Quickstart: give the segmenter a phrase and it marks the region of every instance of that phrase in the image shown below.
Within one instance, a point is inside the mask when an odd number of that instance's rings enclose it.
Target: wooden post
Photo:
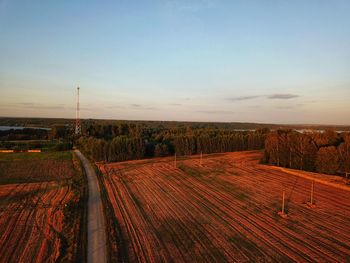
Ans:
[[[314,186],[315,180],[312,180],[311,189],[310,197],[310,201],[308,202],[307,203],[308,206],[312,208],[315,207],[314,200]]]
[[[282,198],[282,206],[281,211],[277,212],[279,213],[277,214],[283,218],[287,218],[287,214],[285,212],[285,191],[283,191]]]
[[[202,151],[200,154],[200,166],[202,166]]]
[[[284,210],[285,212],[285,191],[283,191],[282,206],[282,212],[281,210],[283,216],[285,214]]]
[[[174,161],[174,166],[176,169],[177,165],[177,157],[175,152]]]
[[[346,172],[346,176],[345,176],[347,180],[348,178],[350,173]]]
[[[311,191],[310,204],[313,205],[313,201],[314,189],[314,179],[312,182]]]

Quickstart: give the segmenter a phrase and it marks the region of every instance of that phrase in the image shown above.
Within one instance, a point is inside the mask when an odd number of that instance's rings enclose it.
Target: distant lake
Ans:
[[[323,133],[326,131],[323,129],[311,129],[313,130],[309,129],[296,129],[296,131],[300,133],[309,132],[314,132]],[[335,132],[340,133],[347,132],[349,131],[341,130],[335,130]]]
[[[37,127],[30,127],[14,126],[0,126],[0,131],[4,131],[13,129],[16,130],[22,130],[26,128],[29,129],[38,129],[47,130],[51,130],[51,128]]]
[[[235,131],[256,131],[256,129],[232,129]]]

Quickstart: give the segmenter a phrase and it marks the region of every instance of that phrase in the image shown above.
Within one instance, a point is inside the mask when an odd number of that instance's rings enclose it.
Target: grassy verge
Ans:
[[[72,159],[76,173],[69,183],[75,197],[67,203],[63,212],[64,215],[63,230],[60,236],[61,240],[60,256],[57,262],[87,262],[87,211],[88,191],[86,174],[80,161],[76,155],[72,155]]]
[[[106,189],[103,182],[103,176],[104,176],[96,166],[94,166],[96,174],[98,178],[103,206],[105,218],[106,226],[106,233],[108,252],[107,257],[108,255],[108,262],[125,262],[123,263],[129,262],[128,255],[127,247],[125,245],[124,239],[122,233],[122,231],[114,212],[113,206],[110,200]]]

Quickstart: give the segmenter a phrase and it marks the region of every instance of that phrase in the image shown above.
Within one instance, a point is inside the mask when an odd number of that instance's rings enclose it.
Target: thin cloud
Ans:
[[[226,100],[233,101],[243,101],[252,100],[264,97],[264,98],[271,99],[277,99],[284,100],[296,98],[300,97],[299,95],[295,94],[273,94],[269,95],[257,95],[245,96],[241,96],[229,98]]]
[[[274,94],[267,97],[269,99],[291,99],[300,97],[299,95],[293,94]]]
[[[58,110],[65,109],[64,105],[60,104],[54,105],[47,105],[35,103],[27,102],[20,102],[16,103],[13,103],[6,106],[11,107],[26,109],[31,109],[54,110]]]
[[[229,98],[228,100],[233,101],[240,101],[251,100],[256,99],[262,96],[257,95],[254,95],[252,96],[242,96]]]
[[[144,106],[140,104],[131,104],[130,106],[135,110],[157,110],[157,108],[150,106]]]

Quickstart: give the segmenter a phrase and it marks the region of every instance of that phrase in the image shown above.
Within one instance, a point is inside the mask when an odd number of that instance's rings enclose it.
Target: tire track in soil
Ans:
[[[316,242],[318,241],[316,240],[313,241],[317,243],[312,247],[323,247],[321,248],[327,247],[326,244],[320,242]],[[327,252],[323,251],[318,251],[322,254],[327,257],[329,257],[329,255],[331,251],[328,250]],[[331,253],[333,257],[334,256],[338,256],[337,254]],[[292,234],[291,233],[288,229],[287,232],[288,234]],[[345,254],[342,255],[345,257]],[[298,239],[301,240],[301,238]],[[330,260],[332,259],[331,257]]]
[[[196,216],[190,211],[196,210],[196,212],[202,216],[205,214],[202,211],[203,207],[196,205],[202,202],[200,200],[196,200],[196,202],[190,202],[189,204],[185,204],[185,200],[192,195],[190,191],[182,194],[183,191],[179,190],[179,188],[174,186],[175,185],[167,184],[162,179],[162,183],[164,183],[165,187],[169,188],[175,191],[170,194],[169,193],[167,201],[172,203],[172,200],[182,200],[178,202],[174,202],[180,209],[190,216],[189,221],[193,223],[193,227],[197,228],[200,234],[202,240],[202,237],[206,239],[205,244],[208,245],[202,250],[207,250],[211,249],[216,248],[213,244],[212,240],[215,240],[217,243],[222,245],[221,247],[225,255],[229,255],[226,245],[226,249],[224,249],[225,245],[212,234],[207,230],[211,229],[210,224],[206,226],[206,234],[211,237],[207,237],[201,229],[200,227],[195,227],[202,224],[196,220]],[[247,259],[244,254],[239,255],[241,256],[233,255],[228,256],[231,258],[237,258],[238,261],[240,256],[241,260],[245,260]],[[192,200],[192,198],[196,199],[195,195],[187,200]],[[205,212],[210,212],[210,209],[207,208]],[[172,211],[172,215],[175,214],[177,215],[178,213]],[[176,197],[174,196],[174,192],[176,192]],[[152,180],[152,178],[148,178],[148,180]],[[176,198],[181,196],[181,199]],[[153,181],[156,185],[158,183]],[[164,193],[167,194],[168,190]],[[211,231],[215,232],[215,229]],[[214,258],[213,260],[219,260]],[[162,171],[157,171],[160,173]],[[161,189],[161,186],[158,188]],[[184,205],[180,204],[184,203]]]
[[[19,231],[26,226],[23,224],[19,224],[17,223],[23,221],[23,220],[19,220],[22,218],[26,211],[26,206],[30,204],[30,199],[40,192],[40,187],[39,187],[33,191],[36,191],[31,193],[30,197],[26,196],[24,203],[19,203],[16,208],[11,214],[7,222],[5,230],[2,235],[6,238],[2,241],[3,245],[0,249],[0,258],[5,258],[10,255],[8,252],[11,246],[15,246],[9,240],[15,236],[13,231]],[[24,222],[28,217],[29,215],[27,215],[24,220]]]
[[[116,174],[105,176],[104,181],[109,195],[114,195],[114,209],[119,214],[118,218],[125,222],[120,225],[128,232],[128,242],[137,244],[129,244],[133,255],[139,262],[155,262],[151,254],[159,255],[155,249],[160,248],[165,249],[161,258],[168,257],[169,253],[180,256],[177,261],[186,262],[190,251],[204,261],[209,256],[203,251],[215,248],[220,245],[220,250],[226,258],[234,258],[240,261],[258,260],[267,261],[289,261],[287,260],[310,262],[317,260],[321,262],[327,261],[332,262],[344,260],[349,253],[350,246],[346,240],[350,240],[350,229],[341,231],[348,222],[349,208],[345,201],[337,202],[337,194],[343,197],[350,196],[327,187],[320,187],[317,199],[323,204],[315,209],[309,209],[297,202],[310,191],[305,179],[296,179],[282,172],[278,172],[261,165],[257,165],[257,152],[226,154],[211,158],[206,156],[203,167],[199,166],[198,159],[179,160],[178,164],[183,163],[194,169],[199,169],[204,176],[194,177],[179,169],[174,169],[170,161],[146,162],[128,162],[125,169],[122,163],[105,165]],[[292,189],[290,199],[290,217],[286,220],[276,217],[274,204],[280,201],[276,189],[281,187],[282,183],[286,189]],[[344,213],[333,220],[326,213],[331,207],[336,211],[344,208]],[[159,221],[164,222],[161,226],[172,234],[172,239],[163,239],[160,234]],[[241,184],[250,192],[247,199],[239,195]],[[186,245],[185,239],[190,239],[198,245],[184,250]],[[241,233],[228,242],[227,238],[233,233]],[[147,242],[145,250],[140,249],[141,240]],[[211,262],[218,261],[217,256],[209,255]],[[207,224],[203,220],[204,216],[211,224]],[[170,250],[171,247],[177,247],[176,251]],[[260,187],[265,187],[264,191],[259,191]],[[134,229],[141,225],[141,230]],[[175,234],[180,232],[182,236]],[[258,190],[253,194],[254,189]]]
[[[346,238],[344,234],[344,228],[338,226],[333,223],[334,219],[333,217],[333,220],[328,222],[326,221],[320,221],[319,219],[315,218],[314,223],[315,221],[314,226],[317,226],[316,231],[316,233],[314,228],[310,228],[310,231],[312,231],[315,233],[312,235],[318,234],[322,235],[322,233],[317,231],[318,228],[323,228],[324,230],[326,229],[330,232],[334,232],[339,237],[343,237],[346,241]],[[303,213],[310,218],[314,218],[314,213],[315,215],[314,209],[307,208],[305,205],[301,204],[298,206],[302,208],[303,209],[298,211],[298,213]],[[301,195],[305,195],[310,190],[309,187],[304,187],[305,192],[299,191],[300,196]],[[345,225],[350,223],[350,221],[342,221],[338,222],[338,225]],[[327,213],[319,210],[318,209],[317,213],[322,215],[326,215],[327,217]],[[251,173],[255,170],[249,169],[240,169],[248,171],[247,170]],[[297,203],[292,204],[297,206]],[[279,181],[277,184],[281,184]],[[308,227],[305,224],[304,227]],[[322,222],[322,224],[320,223],[318,222]],[[287,188],[288,190],[288,187],[284,187]],[[348,234],[346,235],[349,235],[349,231]]]

